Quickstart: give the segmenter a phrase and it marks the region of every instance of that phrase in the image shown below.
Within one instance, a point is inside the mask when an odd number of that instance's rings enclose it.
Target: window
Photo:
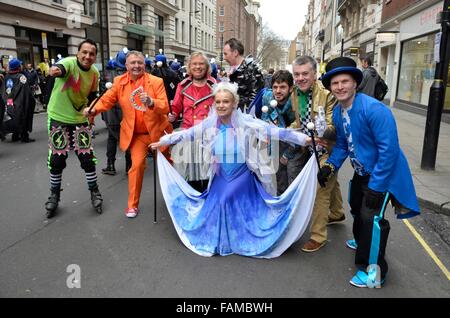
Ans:
[[[16,39],[21,40],[30,41],[30,32],[28,30],[16,27],[15,28],[15,35]]]
[[[185,0],[182,0],[181,4],[183,12],[185,9]]]
[[[96,0],[85,0],[84,3],[85,14],[90,17],[94,19],[93,20],[94,23],[98,22],[98,1]]]
[[[194,47],[197,47],[198,39],[198,30],[199,29],[195,28],[194,35],[194,39],[193,43]]]
[[[179,34],[179,29],[178,25],[179,23],[179,19],[177,18],[175,18],[175,40],[178,41],[179,39],[178,32]]]
[[[341,24],[340,24],[336,26],[335,31],[335,44],[337,44],[341,42],[343,38],[343,29]]]
[[[224,32],[224,23],[225,22],[221,21],[219,23],[219,32]]]
[[[142,11],[141,7],[132,3],[128,2],[127,3],[127,23],[134,24],[142,24]]]
[[[159,49],[163,49],[164,51],[164,36],[162,35],[158,35],[155,39],[155,48],[157,52]],[[162,34],[164,30],[164,17],[160,16],[161,15],[156,15],[157,19],[157,28],[159,32],[160,30],[160,34]]]
[[[186,22],[182,21],[181,26],[181,42],[184,43],[185,43],[185,23]]]
[[[398,84],[398,93],[397,98],[406,101],[425,106],[428,106],[429,92],[434,79],[435,67],[436,65],[434,61],[434,44],[435,34],[429,35],[403,42],[402,47],[402,59],[400,65],[400,70]]]
[[[224,6],[220,6],[219,9],[219,16],[225,16],[225,7]]]
[[[53,0],[53,3],[62,4],[62,0]]]
[[[142,53],[143,47],[143,43],[145,38],[142,36],[131,33],[128,33],[127,40],[127,48],[130,50],[134,50],[141,51]]]

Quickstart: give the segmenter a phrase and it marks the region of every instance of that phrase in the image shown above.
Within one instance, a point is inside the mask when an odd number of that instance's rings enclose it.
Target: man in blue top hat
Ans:
[[[155,66],[151,72],[152,75],[159,77],[163,79],[167,97],[169,104],[171,104],[175,96],[177,86],[180,81],[176,73],[168,66],[166,56],[162,53],[161,49],[159,54],[155,56]]]
[[[144,62],[145,60],[145,70],[147,73],[151,73],[152,69],[152,64],[153,64],[151,59],[149,57],[147,53],[145,56]]]
[[[385,217],[386,208],[389,200],[394,207],[398,218],[406,218],[414,216],[420,213],[414,186],[408,163],[399,145],[395,119],[390,109],[379,101],[362,93],[357,93],[357,88],[363,77],[362,73],[351,58],[345,57],[339,57],[329,62],[326,67],[326,72],[321,79],[324,86],[331,91],[339,102],[333,111],[333,122],[336,129],[337,139],[333,152],[317,176],[320,182],[327,182],[328,178],[339,169],[348,156],[355,171],[349,187],[349,201],[352,214],[354,218],[353,229],[354,240],[347,241],[347,247],[356,250],[355,262],[360,268],[349,282],[356,287],[371,287],[379,288],[384,282],[388,270],[388,266],[384,256],[390,227]]]
[[[170,65],[170,68],[174,71],[178,78],[179,83],[180,82],[183,81],[184,77],[182,72],[181,70],[182,66],[178,59],[174,59]]]
[[[4,96],[4,101],[6,101],[6,113],[9,120],[6,121],[3,128],[5,133],[12,132],[12,141],[16,141],[20,140],[25,143],[34,142],[34,139],[29,138],[29,134],[32,130],[35,105],[35,100],[27,78],[21,71],[22,62],[16,58],[12,58],[9,62],[8,66],[9,70],[4,80],[5,85]]]
[[[107,150],[106,154],[107,158],[107,166],[102,169],[102,173],[108,175],[116,175],[115,160],[116,162],[117,147],[120,135],[120,125],[122,118],[122,111],[119,104],[117,104],[108,111],[102,113],[101,115],[108,129]],[[115,77],[124,74],[126,71],[125,61],[129,49],[125,48],[118,52],[115,59],[108,63],[107,69],[110,75],[108,80],[112,83]],[[128,150],[125,154],[125,168],[126,174],[131,167],[131,155]]]

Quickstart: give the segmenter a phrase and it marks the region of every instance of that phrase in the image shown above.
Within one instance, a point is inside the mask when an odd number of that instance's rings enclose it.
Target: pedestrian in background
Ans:
[[[122,120],[122,110],[119,104],[117,102],[111,109],[101,114],[102,118],[106,125],[108,130],[107,149],[106,155],[107,157],[107,163],[106,167],[102,169],[102,173],[108,175],[116,175],[115,161],[116,161],[117,148],[120,138],[120,124]],[[106,70],[110,82],[114,81],[115,77],[122,75],[126,72],[126,55],[129,49],[125,48],[118,52],[115,59],[110,61],[107,66],[107,70]],[[131,166],[131,155],[129,150],[125,150],[125,171],[127,174]]]
[[[167,97],[169,103],[172,103],[175,96],[177,86],[179,82],[179,78],[177,74],[171,69],[167,63],[167,59],[165,55],[161,53],[155,56],[155,66],[151,72],[151,74],[158,77],[163,79],[164,84]]]
[[[29,137],[29,133],[32,133],[34,112],[36,102],[28,79],[24,74],[22,70],[22,62],[16,58],[14,58],[9,61],[8,68],[8,73],[4,79],[5,86],[3,98],[6,104],[7,113],[10,119],[4,125],[4,132],[12,132],[12,142],[19,141],[19,140],[24,143],[34,142],[36,140]]]
[[[363,71],[362,70],[363,78],[357,89],[358,92],[363,93],[369,96],[374,97],[375,91],[375,87],[379,76],[377,70],[373,66],[372,60],[370,56],[365,56],[360,59]]]
[[[275,72],[276,71],[272,68],[268,68],[270,69],[266,72],[268,73],[264,75],[264,87],[267,88],[272,88],[272,77]]]

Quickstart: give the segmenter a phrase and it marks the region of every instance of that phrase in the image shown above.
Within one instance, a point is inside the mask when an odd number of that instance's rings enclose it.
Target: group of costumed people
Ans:
[[[359,269],[350,282],[359,287],[383,284],[387,271],[387,264],[384,258],[389,228],[385,213],[388,202],[392,203],[399,218],[411,217],[420,213],[408,164],[399,146],[394,117],[388,107],[375,99],[355,91],[363,76],[351,58],[338,58],[329,62],[322,80],[323,85],[332,92],[338,102],[332,112],[332,121],[336,130],[336,143],[329,157],[319,164],[315,156],[311,156],[301,171],[283,192],[277,194],[275,175],[278,167],[279,142],[310,148],[314,145],[310,129],[286,129],[243,112],[240,106],[239,85],[229,82],[217,83],[211,76],[211,65],[202,53],[193,53],[187,64],[187,77],[178,83],[171,103],[162,79],[145,72],[145,57],[141,52],[131,51],[126,54],[125,64],[126,72],[115,77],[111,87],[95,101],[90,95],[98,90],[98,73],[93,65],[96,52],[95,44],[87,40],[80,45],[77,57],[62,60],[51,72],[58,77],[55,88],[60,90],[63,98],[74,99],[62,112],[63,103],[49,103],[49,131],[51,150],[49,162],[53,200],[51,195],[47,204],[53,204],[49,210],[53,215],[58,204],[61,179],[69,146],[63,148],[62,137],[75,149],[85,171],[94,207],[102,206],[96,178],[93,150],[85,132],[90,118],[119,106],[122,113],[119,142],[121,151],[130,151],[131,165],[128,174],[128,203],[124,214],[131,219],[139,214],[140,195],[149,151],[158,149],[156,157],[161,189],[177,234],[185,246],[197,254],[204,256],[236,254],[260,258],[278,257],[300,238],[307,228],[313,211],[317,187],[323,187],[334,178],[348,156],[355,171],[350,191],[351,212],[354,218],[352,247],[356,250],[355,262]],[[81,84],[83,101],[73,105],[76,97],[66,93],[69,87],[73,90],[82,75]],[[180,130],[174,132],[172,125],[178,118],[183,114]],[[317,137],[316,142],[326,147],[328,142]]]

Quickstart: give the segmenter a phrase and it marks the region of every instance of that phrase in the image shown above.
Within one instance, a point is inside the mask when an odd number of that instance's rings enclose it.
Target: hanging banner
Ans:
[[[47,49],[48,48],[47,45],[47,37],[45,32],[43,32],[41,33],[42,43],[42,47],[43,49]]]

